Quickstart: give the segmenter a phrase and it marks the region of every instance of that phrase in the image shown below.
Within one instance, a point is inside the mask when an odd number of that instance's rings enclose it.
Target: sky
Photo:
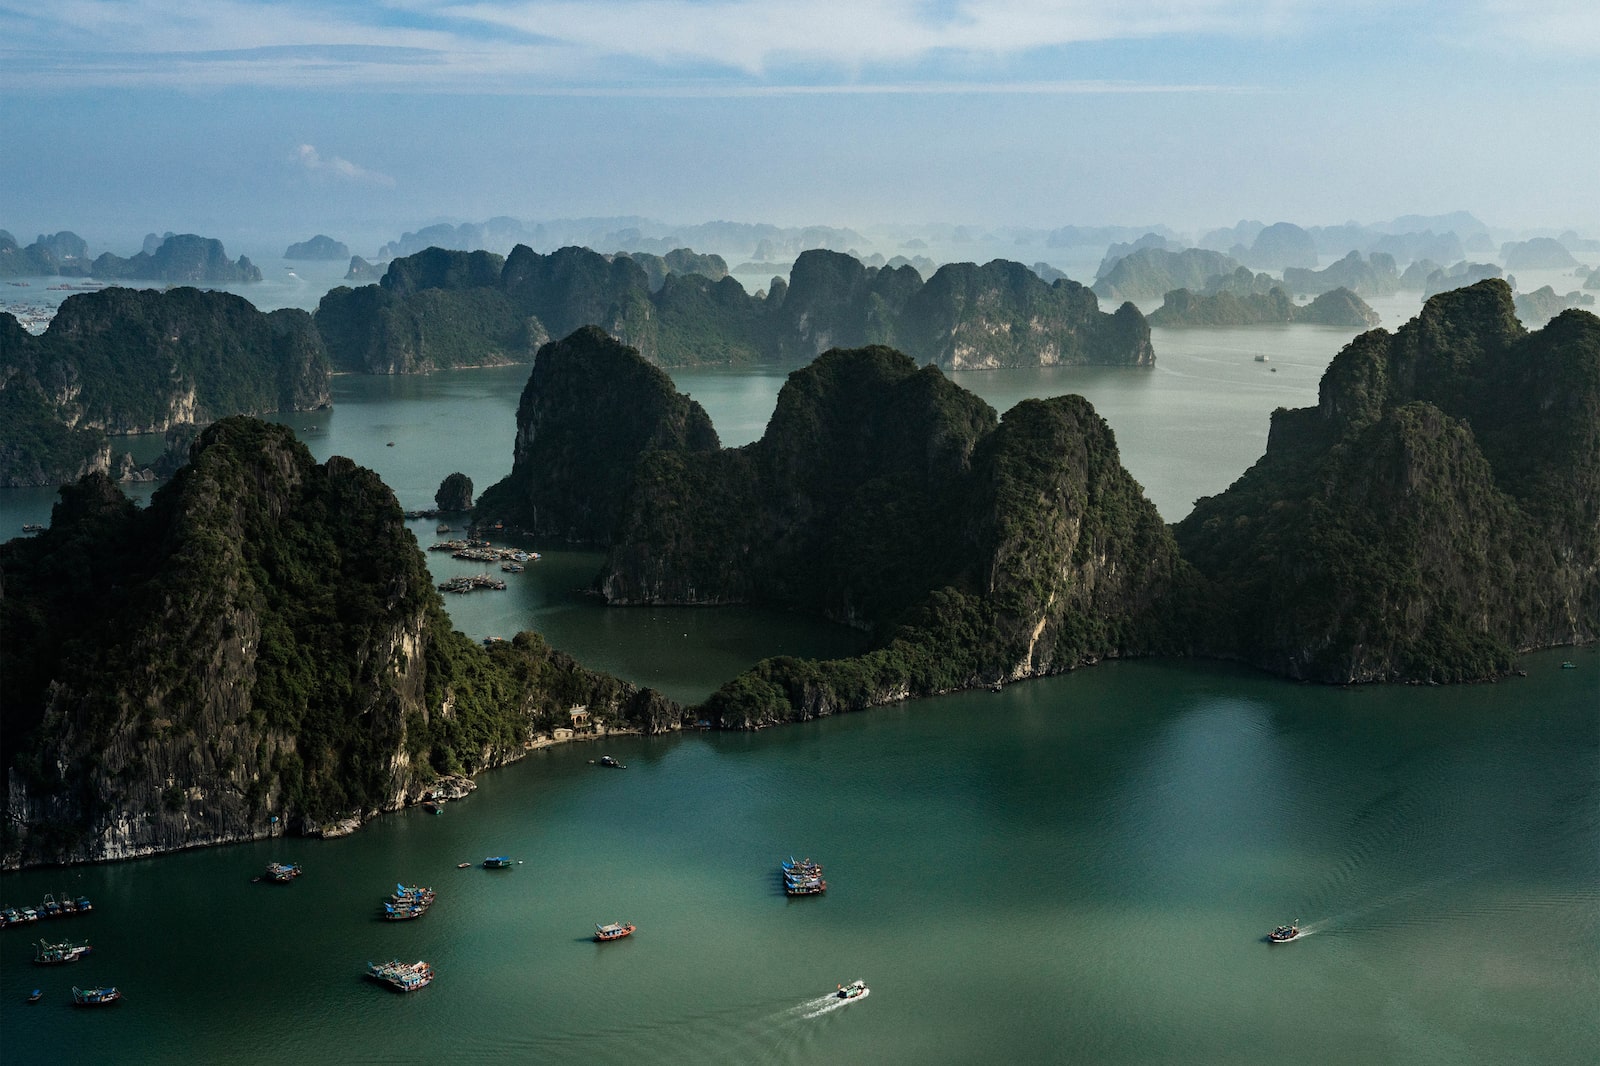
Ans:
[[[0,0],[0,225],[26,243],[39,233],[71,228],[100,250],[132,254],[142,233],[170,230],[267,243],[324,233],[388,239],[432,221],[639,216],[686,224],[710,220],[846,226],[953,223],[993,227],[1163,223],[1191,234],[1247,218],[1315,225],[1467,210],[1497,229],[1600,234],[1600,9],[1596,0],[1341,0],[1054,0],[461,0]]]

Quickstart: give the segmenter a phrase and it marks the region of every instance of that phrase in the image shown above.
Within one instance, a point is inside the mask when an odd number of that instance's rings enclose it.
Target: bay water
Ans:
[[[1226,665],[1184,662],[1111,663],[1048,680],[906,704],[754,734],[690,734],[557,746],[479,778],[479,790],[435,816],[416,809],[380,818],[346,839],[266,841],[87,868],[32,870],[0,877],[0,903],[37,905],[45,894],[91,896],[93,914],[0,931],[0,1053],[7,1062],[415,1061],[435,1057],[577,1062],[1592,1062],[1600,1040],[1600,653],[1579,649],[1526,657],[1527,676],[1483,686],[1334,689],[1295,685]],[[963,373],[954,378],[1002,411],[1023,397],[1081,392],[1115,429],[1124,461],[1169,521],[1228,484],[1261,455],[1272,408],[1313,404],[1321,371],[1352,331],[1279,329],[1156,331],[1157,367]],[[694,702],[765,654],[840,655],[859,647],[859,634],[767,610],[606,609],[584,594],[599,555],[532,543],[543,557],[499,591],[447,599],[456,626],[479,638],[534,628],[585,663]],[[524,366],[398,378],[337,377],[333,410],[283,416],[320,460],[337,453],[378,471],[407,509],[427,508],[442,477],[459,469],[480,489],[507,473]],[[732,446],[760,436],[784,372],[675,371]],[[426,958],[440,975],[428,989],[402,997],[362,979],[367,962]],[[417,922],[384,923],[378,902],[400,881],[434,886],[439,902]],[[819,898],[785,898],[777,863],[791,854],[824,862],[830,890]],[[54,490],[0,492],[0,522],[47,522]],[[90,940],[95,952],[71,967],[34,967],[31,944],[41,938]],[[70,985],[118,984],[126,1002],[101,1012],[71,1008]],[[286,887],[251,882],[270,860],[302,862],[307,874]],[[622,919],[640,930],[622,943],[594,944],[593,924]],[[1297,919],[1308,935],[1283,946],[1263,942],[1270,927]],[[483,569],[429,552],[436,578]],[[827,993],[858,977],[873,991],[846,1005]],[[410,525],[423,546],[446,535],[420,518]],[[475,865],[492,853],[519,860],[506,872]],[[591,763],[603,751],[627,765],[612,771]]]
[[[93,913],[0,932],[0,1036],[7,1062],[530,1061],[574,1063],[1055,1062],[1589,1063],[1600,1043],[1600,795],[1594,649],[1527,657],[1528,677],[1463,688],[1300,687],[1221,664],[1113,662],[1058,678],[749,734],[690,734],[557,746],[480,778],[477,792],[431,816],[418,808],[377,819],[351,838],[253,843],[88,868],[33,870],[0,878],[5,901],[36,904],[47,893],[91,896]],[[362,979],[368,961],[426,959],[439,973],[432,986],[403,997]],[[438,902],[415,922],[380,921],[380,900],[400,881],[434,887]],[[781,893],[777,863],[791,854],[823,862],[829,891],[793,900]],[[32,967],[30,940],[86,938],[95,951],[71,967]],[[98,1012],[70,1007],[70,985],[121,987],[126,1001]],[[271,860],[301,862],[306,874],[284,887],[250,880]],[[595,923],[633,921],[634,936],[610,945],[591,941]],[[1306,932],[1294,943],[1269,945],[1263,934],[1295,919]],[[860,977],[871,995],[845,1005],[828,993]],[[500,872],[476,864],[503,853],[518,863]],[[626,764],[615,771],[591,763],[603,751]]]

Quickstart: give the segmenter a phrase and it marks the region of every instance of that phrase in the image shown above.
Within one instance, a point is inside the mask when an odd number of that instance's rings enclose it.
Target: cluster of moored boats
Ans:
[[[435,897],[434,889],[396,884],[396,890],[383,903],[385,919],[391,921],[411,920],[421,917],[431,906]]]
[[[92,902],[85,896],[55,898],[54,894],[47,894],[39,907],[0,907],[0,927],[30,924],[38,921],[87,914],[94,909]],[[56,942],[40,939],[35,946],[33,960],[35,964],[48,966],[63,965],[77,962],[93,950],[88,943]],[[113,986],[86,989],[72,988],[74,1003],[79,1006],[102,1006],[117,1002],[121,997],[120,991]],[[36,1003],[44,997],[43,988],[34,988],[26,998],[28,1003]]]
[[[504,580],[496,579],[486,574],[455,576],[438,585],[439,591],[460,594],[468,593],[481,589],[498,590],[503,591],[508,587]]]
[[[780,871],[786,895],[793,896],[813,895],[825,892],[828,886],[822,875],[822,866],[808,858],[797,861],[791,855],[789,859],[780,863]]]
[[[0,908],[0,928],[29,923],[40,920],[74,916],[87,913],[93,909],[91,901],[85,896],[72,897],[64,896],[58,901],[53,894],[47,894],[40,906],[15,908],[8,905]]]
[[[369,963],[367,976],[399,992],[413,992],[431,983],[435,975],[433,969],[427,962],[419,960],[415,962],[406,963],[396,959],[383,963]]]
[[[489,541],[474,538],[441,541],[429,546],[429,551],[450,551],[453,558],[486,563],[499,563],[502,571],[509,573],[522,573],[526,563],[540,559],[539,553],[516,548],[494,546]],[[453,577],[437,585],[441,592],[468,593],[481,589],[504,590],[508,587],[504,581],[484,574]],[[440,532],[448,531],[448,526],[440,526]]]

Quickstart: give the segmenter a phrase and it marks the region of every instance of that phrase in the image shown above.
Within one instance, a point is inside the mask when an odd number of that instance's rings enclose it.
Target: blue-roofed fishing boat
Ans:
[[[122,995],[116,987],[112,986],[84,989],[73,986],[72,991],[75,1006],[83,1007],[106,1006],[120,1001]]]

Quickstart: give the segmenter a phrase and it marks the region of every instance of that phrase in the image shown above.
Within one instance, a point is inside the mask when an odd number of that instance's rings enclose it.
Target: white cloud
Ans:
[[[351,183],[375,185],[392,188],[396,184],[394,178],[382,173],[369,170],[338,156],[324,158],[315,146],[308,144],[300,144],[295,151],[294,157],[301,167],[309,173],[328,176]]]
[[[689,62],[760,73],[780,61],[821,62],[851,69],[867,63],[906,63],[942,53],[1002,57],[1080,42],[1191,33],[1257,34],[1284,21],[1285,4],[1271,0],[961,0],[936,6],[924,0],[639,0],[518,0],[508,3],[455,3],[438,9],[452,17],[563,44],[596,55],[630,56],[662,64]]]
[[[753,0],[391,0],[374,4],[271,0],[0,0],[0,87],[37,87],[136,83],[179,87],[245,84],[294,86],[393,85],[499,92],[537,90],[560,86],[700,80],[708,73],[758,79],[784,64],[805,64],[807,79],[839,84],[857,81],[869,69],[920,62],[977,62],[956,72],[958,80],[984,82],[1007,77],[992,65],[1069,43],[1161,35],[1224,34],[1260,35],[1293,22],[1304,0]]]
[[[1536,4],[1523,0],[1483,0],[1477,23],[1477,43],[1487,47],[1525,52],[1529,47],[1539,52],[1561,56],[1600,57],[1600,4],[1593,0],[1540,0]]]

